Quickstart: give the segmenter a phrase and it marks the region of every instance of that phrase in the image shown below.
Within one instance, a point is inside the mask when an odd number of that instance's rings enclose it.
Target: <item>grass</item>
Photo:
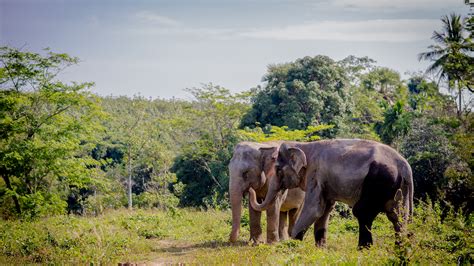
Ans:
[[[373,225],[374,246],[367,250],[357,251],[358,224],[354,219],[347,219],[335,215],[331,218],[327,246],[323,248],[315,248],[313,235],[308,231],[304,241],[287,240],[273,245],[252,246],[246,243],[249,235],[246,212],[243,218],[243,225],[239,243],[231,246],[227,241],[231,226],[230,211],[202,211],[186,209],[178,209],[168,212],[157,210],[138,210],[134,211],[122,210],[108,212],[98,217],[57,216],[33,221],[0,221],[0,264],[15,264],[46,263],[50,264],[89,263],[112,264],[128,262],[157,264],[161,263],[234,264],[395,264],[403,262],[426,264],[473,264],[473,216],[468,219],[460,215],[450,214],[441,222],[439,209],[430,205],[418,206],[412,225],[408,230],[414,234],[409,238],[404,239],[403,248],[396,249],[393,229],[385,216],[379,215]]]

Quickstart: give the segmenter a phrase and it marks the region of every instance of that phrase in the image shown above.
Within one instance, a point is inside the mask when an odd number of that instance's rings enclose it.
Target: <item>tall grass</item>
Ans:
[[[0,264],[47,263],[91,263],[112,264],[122,262],[176,263],[181,262],[205,264],[307,264],[396,264],[405,262],[427,264],[473,264],[473,214],[469,217],[450,212],[441,220],[442,214],[437,205],[427,204],[419,204],[415,211],[415,216],[408,229],[412,236],[404,238],[402,248],[396,248],[394,233],[391,223],[383,215],[379,215],[373,226],[374,246],[366,250],[357,251],[358,225],[354,218],[344,218],[334,215],[330,221],[327,245],[325,248],[315,248],[313,234],[308,231],[304,241],[287,240],[273,245],[248,245],[245,240],[249,239],[248,214],[244,212],[241,240],[237,245],[228,245],[227,240],[230,230],[231,218],[230,211],[202,211],[186,209],[177,209],[167,212],[156,210],[112,211],[98,217],[59,216],[33,221],[0,221]]]

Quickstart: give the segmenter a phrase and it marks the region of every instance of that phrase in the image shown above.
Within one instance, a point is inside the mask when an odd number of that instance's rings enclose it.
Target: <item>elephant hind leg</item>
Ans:
[[[288,228],[287,219],[288,221],[288,212],[280,212],[279,223],[279,236],[280,240],[285,240],[289,239]]]
[[[371,165],[368,173],[364,181],[359,201],[354,205],[353,212],[359,223],[359,247],[370,247],[373,243],[371,228],[373,221],[380,212],[386,212],[387,208],[387,203],[396,196],[398,186],[400,185],[401,181],[397,174],[396,168],[386,164],[374,161]]]
[[[371,232],[372,224],[376,216],[378,215],[379,211],[365,201],[360,201],[354,205],[353,212],[354,216],[358,219],[359,227],[359,238],[358,245],[359,249],[362,248],[366,248],[370,247],[373,243],[372,233]]]

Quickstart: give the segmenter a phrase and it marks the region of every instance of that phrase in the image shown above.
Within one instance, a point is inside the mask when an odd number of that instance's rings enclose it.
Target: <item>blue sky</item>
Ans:
[[[469,10],[462,0],[326,0],[314,1],[290,0],[230,1],[226,0],[200,1],[114,1],[98,0],[94,1],[64,0],[0,0],[0,43],[38,52],[43,48],[48,47],[57,52],[66,52],[81,59],[80,65],[67,69],[62,78],[66,80],[93,81],[97,84],[92,90],[100,95],[129,95],[140,94],[144,96],[166,98],[176,97],[186,99],[191,97],[182,89],[194,87],[210,82],[227,88],[234,92],[247,90],[260,84],[268,64],[289,62],[304,56],[327,55],[337,61],[349,55],[368,56],[376,60],[378,65],[390,67],[401,73],[423,70],[428,62],[418,62],[416,56],[429,45],[432,32],[440,28],[439,18],[443,15],[454,12],[466,15]]]

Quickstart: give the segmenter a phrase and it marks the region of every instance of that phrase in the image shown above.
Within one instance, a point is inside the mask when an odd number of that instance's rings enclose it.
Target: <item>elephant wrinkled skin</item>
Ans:
[[[232,211],[232,229],[229,240],[233,242],[237,241],[239,235],[240,227],[242,200],[245,193],[251,188],[256,191],[255,200],[262,200],[266,195],[268,189],[268,185],[275,176],[275,165],[278,152],[278,148],[281,142],[254,143],[255,142],[241,142],[235,147],[232,159],[229,164],[229,173],[230,177],[229,186],[229,192]],[[267,243],[270,243],[289,238],[289,230],[291,230],[299,214],[299,210],[304,198],[304,193],[301,189],[297,188],[275,195],[271,203],[267,204]],[[257,243],[263,242],[261,224],[261,210],[255,210],[249,205],[250,227],[250,241]],[[289,229],[286,223],[289,215]]]

